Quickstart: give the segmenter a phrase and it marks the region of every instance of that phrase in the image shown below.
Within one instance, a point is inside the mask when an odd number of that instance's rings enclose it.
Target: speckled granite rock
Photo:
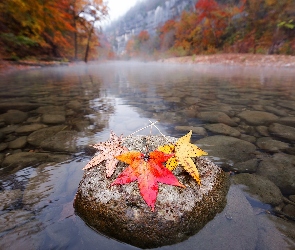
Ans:
[[[159,184],[159,191],[155,208],[155,212],[152,212],[140,195],[136,181],[129,184],[120,186],[109,186],[122,171],[126,165],[120,163],[112,177],[107,180],[105,172],[105,165],[101,164],[85,172],[83,177],[79,185],[74,202],[75,211],[86,223],[99,232],[116,239],[141,248],[150,248],[173,244],[185,240],[196,233],[215,217],[216,214],[222,211],[226,203],[226,195],[228,191],[228,176],[217,166],[212,162],[204,158],[194,159],[200,174],[202,185],[198,186],[194,179],[179,167],[174,172],[180,182],[186,186],[185,189],[169,185]],[[123,143],[131,150],[141,150],[144,146],[144,140],[142,136],[128,138]],[[162,145],[166,143],[163,137],[153,136],[148,140],[149,150],[154,150],[158,145]],[[176,141],[176,138],[168,137],[171,142]]]

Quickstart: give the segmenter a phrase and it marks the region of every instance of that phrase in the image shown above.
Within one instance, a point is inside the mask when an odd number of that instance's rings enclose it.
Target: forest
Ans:
[[[58,60],[83,60],[86,62],[97,57],[97,46],[106,39],[99,39],[101,35],[96,25],[108,15],[108,8],[103,0],[8,0],[0,0],[0,54],[2,59],[13,60],[25,59]]]
[[[195,9],[188,11],[184,11],[179,19],[173,20],[169,20],[158,28],[156,36],[152,36],[145,30],[141,31],[137,36],[133,36],[127,43],[125,57],[141,57],[148,58],[152,55],[157,58],[163,57],[195,55],[202,54],[231,53],[278,54],[291,55],[295,55],[295,0],[251,0],[229,1],[199,0],[195,5]]]
[[[147,30],[143,30],[138,34],[134,36],[127,42],[124,54],[116,57],[113,50],[112,41],[108,41],[107,36],[98,28],[100,24],[108,15],[107,1],[101,0],[0,0],[0,59],[13,60],[17,61],[21,59],[56,60],[74,61],[79,60],[85,61],[96,60],[101,57],[110,59],[119,58],[127,59],[137,57],[148,59],[156,59],[164,57],[196,55],[201,54],[230,53],[246,53],[295,55],[295,0],[199,0],[192,9],[183,11],[180,17],[169,20],[158,27],[155,35],[151,35]],[[150,9],[156,7],[160,0],[150,0],[146,6]]]

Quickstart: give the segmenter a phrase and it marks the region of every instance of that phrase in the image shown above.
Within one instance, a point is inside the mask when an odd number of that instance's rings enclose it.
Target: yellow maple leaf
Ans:
[[[167,154],[175,153],[175,145],[171,144],[167,144],[167,145],[160,146],[159,145],[158,150],[163,152]],[[174,156],[170,158],[166,163],[166,168],[167,168],[171,171],[172,171],[178,166],[178,162],[176,158],[176,156]]]
[[[166,163],[166,167],[170,170],[172,171],[176,168],[178,164],[181,164],[184,168],[198,183],[200,185],[201,181],[200,180],[199,173],[191,157],[199,157],[203,155],[207,155],[207,153],[195,145],[190,143],[190,139],[192,134],[192,130],[189,133],[182,137],[176,142],[175,146],[171,144],[161,146],[157,149],[167,154],[175,152],[175,156],[170,158]]]

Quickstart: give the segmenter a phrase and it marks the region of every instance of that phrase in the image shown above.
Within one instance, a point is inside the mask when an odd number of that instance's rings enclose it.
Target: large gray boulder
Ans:
[[[86,223],[96,230],[108,236],[135,246],[142,248],[150,248],[174,244],[185,240],[205,226],[208,222],[214,218],[216,214],[222,211],[226,203],[226,196],[228,189],[228,176],[217,166],[212,162],[205,158],[198,158],[194,160],[198,168],[202,183],[200,187],[193,178],[185,172],[182,168],[178,167],[174,172],[179,181],[185,185],[186,189],[169,185],[159,184],[159,190],[154,213],[147,205],[139,193],[137,181],[132,183],[120,186],[112,186],[110,185],[122,171],[127,166],[120,162],[115,172],[111,178],[106,178],[106,174],[105,164],[103,163],[85,172],[77,191],[74,202],[75,211]],[[141,136],[131,137],[136,148],[128,146],[129,150],[143,149]],[[155,146],[167,143],[166,142],[152,141],[156,136],[149,137],[149,144]],[[149,147],[150,151],[155,148]]]

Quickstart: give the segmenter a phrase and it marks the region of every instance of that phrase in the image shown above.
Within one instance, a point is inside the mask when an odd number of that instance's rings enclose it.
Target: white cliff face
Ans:
[[[153,9],[146,11],[144,7],[131,10],[123,17],[117,22],[115,26],[110,29],[114,32],[115,29],[115,36],[116,44],[113,49],[119,54],[124,53],[126,44],[131,37],[139,34],[143,30],[147,30],[151,36],[155,35],[157,28],[162,25],[168,20],[173,19],[177,19],[181,14],[185,10],[192,10],[197,0],[171,0],[163,1],[159,0],[158,5]]]

